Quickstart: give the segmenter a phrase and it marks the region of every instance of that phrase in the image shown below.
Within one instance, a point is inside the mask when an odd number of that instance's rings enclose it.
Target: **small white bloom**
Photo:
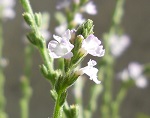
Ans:
[[[85,67],[80,69],[80,71],[79,69],[80,75],[87,74],[90,78],[89,79],[94,81],[96,84],[100,84],[102,82],[100,81],[99,81],[97,77],[98,69],[94,67],[97,63],[95,63],[97,62],[93,60],[89,60],[88,64],[89,65]]]
[[[84,20],[82,14],[78,13],[75,15],[74,22],[77,24],[82,24],[85,20],[85,18]]]
[[[105,50],[104,51],[102,44],[101,46],[101,41],[96,37],[92,34],[90,35],[85,39],[83,40],[82,45],[82,49],[83,49],[88,53],[94,56],[98,56],[99,57],[104,56]]]
[[[56,6],[56,9],[61,10],[59,9],[65,8],[69,6],[71,1],[69,0],[60,0]]]
[[[91,15],[96,15],[97,13],[96,5],[91,1],[87,3],[81,10]]]
[[[61,37],[54,35],[53,36],[55,40],[51,40],[48,45],[49,53],[52,58],[58,58],[62,57],[68,59],[72,57],[73,55],[74,54],[70,51],[74,48],[74,44],[73,46],[69,41],[71,38],[71,34],[70,30],[67,30],[62,37]]]
[[[146,77],[143,75],[142,74],[143,70],[143,66],[136,62],[133,62],[129,64],[127,69],[125,69],[121,72],[118,74],[118,77],[122,80],[124,81],[128,81],[130,79],[134,80],[137,87],[141,88],[145,88],[147,85],[148,84],[147,81]]]
[[[3,15],[1,16],[5,19],[4,20],[8,18],[9,19],[13,19],[15,16],[15,11],[13,10],[13,6],[14,7],[16,3],[15,0],[1,0],[0,3],[0,9],[2,10],[0,16]]]
[[[1,58],[0,61],[0,67],[1,67],[5,68],[8,64],[9,63],[7,59],[3,58]]]
[[[148,85],[147,78],[146,80],[145,76],[141,76],[143,75],[139,76],[137,80],[135,82],[136,86],[138,86],[140,88],[144,88]]]
[[[111,35],[110,42],[110,46],[111,52],[113,56],[118,57],[122,54],[129,45],[130,43],[130,38],[126,35],[119,36],[117,35],[113,35],[112,37]]]
[[[136,62],[133,62],[129,64],[128,69],[129,73],[132,79],[133,77],[133,79],[136,78],[137,78],[142,74],[143,70],[143,66],[140,64]]]
[[[80,0],[72,0],[75,2],[73,3],[79,4],[80,2]]]

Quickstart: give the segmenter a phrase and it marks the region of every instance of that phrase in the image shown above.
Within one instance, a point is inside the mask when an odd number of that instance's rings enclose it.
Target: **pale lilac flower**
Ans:
[[[0,9],[2,10],[0,16],[0,17],[4,18],[4,20],[8,18],[9,19],[13,19],[15,16],[15,11],[13,9],[14,5],[15,7],[16,1],[14,0],[0,0]]]
[[[78,70],[80,71],[76,72],[80,75],[87,74],[90,78],[89,79],[94,81],[96,84],[100,84],[102,82],[100,81],[99,81],[97,77],[98,69],[94,67],[97,63],[95,63],[97,62],[93,60],[89,60],[88,64],[89,65],[85,67]]]
[[[89,2],[84,6],[81,8],[82,11],[87,13],[91,15],[96,15],[97,13],[96,5],[92,2],[94,1],[91,1]]]
[[[79,4],[80,2],[80,0],[72,0],[75,2],[73,3]]]
[[[144,88],[148,85],[147,78],[146,80],[145,76],[142,76],[142,75],[138,77],[138,80],[137,78],[135,82],[136,86],[138,86],[140,88]]]
[[[71,0],[59,0],[58,4],[56,5],[56,9],[61,10],[59,9],[65,8],[69,6],[71,2]]]
[[[82,43],[82,47],[81,50],[94,56],[98,56],[99,57],[104,56],[105,50],[104,51],[102,44],[101,46],[101,41],[96,37],[92,34],[90,35],[85,39],[84,39]]]
[[[143,66],[140,64],[136,62],[133,62],[129,64],[128,67],[128,71],[130,75],[130,77],[134,79],[135,78],[137,78],[142,74],[143,70]]]
[[[76,14],[75,15],[74,20],[75,24],[79,24],[79,25],[83,23],[85,20],[85,18],[84,20],[82,14],[78,13]]]
[[[133,62],[129,64],[127,69],[125,69],[121,72],[118,74],[118,77],[122,80],[124,81],[128,81],[130,79],[134,80],[137,87],[141,88],[145,88],[147,85],[148,84],[147,81],[146,77],[143,75],[142,74],[143,70],[143,66],[136,62]]]
[[[48,45],[49,53],[52,58],[59,58],[64,57],[62,58],[70,59],[73,55],[74,54],[70,51],[74,48],[74,44],[73,46],[69,41],[71,38],[71,32],[72,31],[68,30],[63,34],[63,36],[61,37],[54,35],[53,36],[55,40],[51,40]]]
[[[56,27],[55,30],[56,34],[60,35],[60,36],[64,34],[67,29],[67,23],[62,23],[62,24]]]
[[[115,57],[119,57],[125,50],[129,45],[130,43],[130,38],[126,35],[119,36],[117,35],[113,35],[112,37],[111,35],[110,42],[110,50],[113,56]]]
[[[1,67],[5,68],[8,64],[9,63],[7,59],[5,58],[1,58],[0,61],[0,67]]]

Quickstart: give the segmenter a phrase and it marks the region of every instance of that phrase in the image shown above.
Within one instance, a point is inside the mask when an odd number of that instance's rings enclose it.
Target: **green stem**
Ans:
[[[4,91],[5,77],[4,75],[2,66],[0,64],[0,118],[7,118],[7,114],[5,112],[5,105],[6,103],[4,95]],[[3,43],[3,37],[2,34],[3,36],[2,29],[2,19],[0,19],[0,61],[2,59],[2,55]]]
[[[112,83],[113,73],[113,69],[111,65],[105,65],[104,72],[105,72],[104,77],[105,81],[104,79],[104,92],[102,98],[103,96],[103,103],[101,109],[102,114],[102,118],[110,118],[110,110],[111,104],[110,106],[112,99]]]
[[[112,104],[112,118],[120,118],[119,114],[120,108],[120,106],[123,100],[126,95],[128,89],[127,88],[125,85],[122,85],[120,90],[116,98],[116,99]]]
[[[61,94],[58,94],[57,99],[55,103],[54,112],[53,114],[53,118],[61,118],[62,116],[62,106],[60,106],[60,98]]]
[[[90,101],[87,108],[84,113],[84,117],[82,118],[92,118],[93,113],[95,112],[97,107],[99,107],[97,105],[97,101],[98,97],[102,91],[102,85],[94,85],[91,89],[91,95],[90,93],[91,96]]]
[[[33,11],[31,6],[29,0],[20,0],[23,7],[25,11],[32,14],[33,16]]]
[[[5,107],[6,101],[4,95],[4,89],[5,79],[2,69],[0,69],[0,118],[7,118],[7,114],[5,112]]]
[[[30,86],[30,78],[31,74],[32,62],[33,48],[32,46],[28,44],[25,48],[25,62],[24,75],[21,79],[21,85],[22,95],[23,95],[20,101],[21,113],[21,118],[29,118],[29,104],[32,93],[32,88]]]
[[[110,51],[109,40],[112,35],[115,34],[118,27],[120,25],[123,14],[123,8],[125,0],[118,0],[116,1],[116,5],[112,18],[112,23],[108,34],[104,36],[104,42],[106,51],[105,54],[104,59],[106,63],[106,64],[103,69],[104,69],[104,88],[105,88],[104,90],[103,101],[101,109],[102,114],[102,118],[110,118],[111,114],[111,104],[110,106],[112,99],[112,81],[114,70],[113,71],[113,66],[114,60],[110,53]]]
[[[2,24],[2,19],[0,19],[0,59],[2,59],[2,55],[3,43],[3,37]],[[0,68],[1,68],[1,67],[0,66]]]
[[[41,40],[43,46],[42,47],[38,47],[39,50],[43,59],[44,63],[47,68],[49,73],[53,75],[54,75],[53,64],[52,60],[49,55],[46,44],[46,41],[43,39],[38,39]],[[30,4],[29,0],[20,0],[22,4],[22,5],[24,8],[25,12],[27,12],[31,14],[33,16],[32,19],[35,23],[34,22],[34,26],[31,26],[31,30],[34,31],[37,37],[41,37],[42,35],[41,36],[40,30],[36,23],[32,9]],[[53,86],[54,83],[53,80],[54,82],[54,78],[50,79],[50,80]]]
[[[75,83],[74,87],[75,95],[75,100],[77,105],[78,103],[79,109],[79,113],[78,118],[83,118],[83,103],[82,99],[83,99],[82,95],[84,84],[83,80],[81,77],[79,78],[78,79]]]

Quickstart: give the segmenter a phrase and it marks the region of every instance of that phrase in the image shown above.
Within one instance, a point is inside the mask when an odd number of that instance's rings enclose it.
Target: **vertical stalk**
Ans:
[[[60,106],[60,98],[61,94],[59,93],[58,92],[57,100],[56,100],[54,109],[53,118],[61,118],[62,116],[62,106]]]
[[[3,69],[1,65],[0,66],[0,118],[7,118],[7,114],[5,112],[5,108],[6,100],[5,102],[4,92],[5,78],[3,71]],[[2,55],[3,43],[3,37],[2,34],[3,36],[2,25],[2,19],[0,19],[0,61],[2,59]]]
[[[83,103],[82,99],[83,99],[82,95],[84,84],[84,82],[82,78],[80,76],[76,82],[75,81],[74,90],[76,104],[80,105],[79,106],[79,113],[78,118],[83,118]]]
[[[112,66],[108,64],[109,65],[105,65],[104,72],[105,70],[104,79],[105,79],[104,82],[104,86],[103,101],[101,109],[102,117],[103,118],[110,118],[111,114],[110,110],[111,104],[110,106],[112,99],[112,82],[113,74],[113,70]]]
[[[124,83],[121,87],[121,88],[118,94],[117,95],[116,99],[112,104],[112,118],[120,118],[119,112],[120,110],[120,106],[126,94],[128,89],[127,88]]]
[[[90,96],[91,94],[91,97],[86,110],[84,112],[84,117],[82,118],[92,118],[93,116],[94,111],[95,113],[97,106],[98,108],[97,104],[97,101],[98,97],[102,91],[103,87],[102,89],[102,85],[94,85],[91,89]]]
[[[32,66],[32,61],[33,47],[31,45],[27,44],[25,48],[25,60],[24,71],[24,75],[21,79],[21,83],[22,97],[20,101],[21,113],[21,118],[29,118],[29,104],[32,93],[32,88],[30,86],[31,68]]]
[[[110,118],[111,114],[111,110],[112,94],[112,81],[114,70],[113,71],[113,66],[114,60],[110,53],[110,51],[109,40],[112,35],[116,33],[117,29],[119,26],[121,22],[123,14],[123,9],[125,0],[116,0],[116,5],[112,18],[112,23],[109,31],[107,35],[104,36],[104,39],[105,43],[104,41],[106,52],[104,58],[104,60],[106,63],[103,69],[104,69],[104,91],[102,107],[101,108],[102,118]]]

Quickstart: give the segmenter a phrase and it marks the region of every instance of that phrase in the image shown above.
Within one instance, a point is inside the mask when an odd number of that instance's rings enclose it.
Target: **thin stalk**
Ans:
[[[102,118],[110,118],[111,114],[111,105],[110,105],[112,101],[112,81],[114,70],[113,71],[113,66],[114,60],[110,53],[110,51],[109,40],[112,35],[116,33],[116,31],[120,24],[122,19],[123,13],[123,9],[125,0],[118,0],[116,1],[116,5],[112,18],[112,23],[109,31],[107,35],[105,36],[104,37],[104,42],[106,51],[105,54],[104,59],[106,63],[106,64],[103,69],[104,69],[104,88],[105,88],[104,90],[103,101],[101,109],[102,114]]]
[[[105,78],[104,83],[104,92],[102,98],[103,96],[103,101],[101,109],[102,117],[103,118],[110,118],[110,113],[111,115],[110,110],[111,104],[110,106],[112,99],[112,85],[111,81],[112,83],[113,74],[113,70],[111,65],[106,65],[104,69],[105,72],[108,72],[104,74],[104,80]]]
[[[32,88],[30,86],[30,80],[31,74],[32,62],[33,48],[32,46],[28,44],[27,46],[26,44],[25,51],[25,60],[24,71],[24,75],[21,79],[21,85],[22,95],[23,95],[20,101],[21,113],[21,118],[29,118],[29,105],[30,99],[32,95]]]
[[[4,75],[2,66],[0,64],[0,118],[7,118],[7,114],[5,112],[6,99],[4,95],[4,90],[5,80],[5,76]],[[2,56],[3,44],[4,46],[3,41],[3,36],[2,23],[2,19],[0,19],[0,61],[2,58]]]
[[[49,73],[53,74],[54,73],[53,66],[53,62],[51,61],[53,61],[50,57],[47,49],[46,42],[45,40],[41,39],[43,44],[42,43],[43,47],[41,48],[42,47],[38,47],[40,53],[42,58],[43,58],[44,63],[47,68]],[[30,13],[32,16],[33,21],[36,22],[35,21],[34,15],[31,7],[29,0],[20,0],[23,7],[25,11],[26,12]],[[31,26],[31,29],[38,35],[36,36],[41,36],[40,30],[36,24],[37,23],[34,23],[34,26]],[[53,86],[53,82],[51,82],[52,84]],[[52,79],[51,81],[53,81]]]
[[[98,97],[102,91],[102,85],[94,85],[91,89],[90,97],[91,96],[87,109],[84,111],[84,117],[82,118],[92,118],[93,114],[96,110],[96,109],[98,106],[97,105],[97,101]]]
[[[120,117],[119,113],[121,104],[123,100],[126,95],[128,89],[127,88],[125,85],[122,85],[120,90],[117,96],[115,101],[112,103],[112,118],[120,118]]]
[[[62,116],[62,106],[60,106],[60,95],[62,94],[58,94],[57,99],[55,103],[54,111],[53,116],[53,118],[61,118]]]
[[[79,78],[78,79],[75,83],[74,87],[74,91],[76,104],[78,104],[79,108],[79,114],[78,118],[83,118],[84,114],[83,116],[83,99],[82,101],[83,97],[82,95],[84,84],[84,82],[82,78],[81,77]]]

